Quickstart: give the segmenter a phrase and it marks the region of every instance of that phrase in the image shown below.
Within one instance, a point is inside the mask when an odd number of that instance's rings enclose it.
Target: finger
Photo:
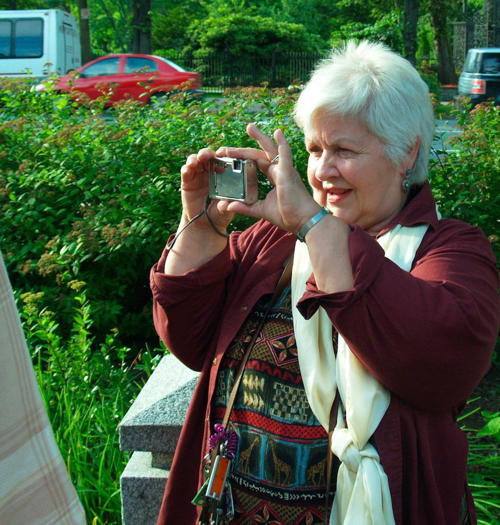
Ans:
[[[217,203],[217,207],[220,212],[224,212],[225,211],[233,213],[239,213],[248,216],[258,218],[263,218],[262,212],[263,214],[264,201],[258,201],[251,205],[246,204],[242,202],[236,201],[222,201],[222,200]]]
[[[293,168],[293,158],[291,148],[282,130],[280,128],[274,132],[274,137],[278,145],[279,163],[280,166],[286,168]]]
[[[191,176],[198,171],[198,163],[196,159],[196,155],[191,155],[186,159],[186,163],[182,166],[180,170],[181,178],[184,179]]]
[[[207,163],[214,158],[215,158],[216,154],[212,149],[208,148],[203,148],[198,152],[197,157],[198,161],[199,161],[203,163]]]
[[[276,156],[277,152],[277,146],[273,141],[271,137],[262,132],[257,126],[253,124],[249,124],[247,127],[247,132],[249,136],[255,140],[266,153],[268,161],[270,161]]]
[[[197,154],[190,154],[187,158],[185,164],[185,166],[189,166],[188,167],[196,165],[198,163],[198,159]]]
[[[253,160],[257,162],[267,160],[265,152],[255,148],[246,148],[224,147],[220,147],[216,152],[216,156],[224,156],[234,158]]]

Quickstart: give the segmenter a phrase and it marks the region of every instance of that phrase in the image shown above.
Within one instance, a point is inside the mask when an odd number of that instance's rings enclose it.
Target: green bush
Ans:
[[[219,53],[228,54],[235,58],[233,66],[237,67],[237,63],[242,57],[265,58],[276,52],[320,52],[325,48],[320,36],[313,34],[308,34],[305,27],[300,24],[278,21],[274,18],[235,12],[227,13],[223,16],[211,16],[202,21],[197,21],[190,26],[189,30],[190,44],[186,50],[194,52],[195,56],[209,56]]]
[[[432,163],[430,171],[430,180],[441,212],[444,216],[457,218],[480,227],[488,237],[500,263],[500,239],[498,229],[498,223],[500,216],[500,109],[489,102],[477,106],[470,112],[468,108],[455,110],[452,114],[463,131],[450,142],[451,150],[440,153],[438,159]]]
[[[462,429],[467,432],[469,448],[467,477],[474,499],[479,525],[495,525],[499,524],[500,510],[500,456],[499,452],[500,442],[500,412],[492,413],[481,409],[481,403],[485,400],[477,396],[469,401],[463,415],[459,420]],[[498,385],[494,384],[496,395],[493,399],[498,399]]]
[[[299,75],[303,76],[304,72],[295,65],[305,54],[320,57],[325,45],[319,36],[307,33],[305,26],[291,22],[278,21],[274,18],[234,12],[222,15],[211,16],[202,21],[195,21],[189,28],[190,45],[183,48],[185,52],[192,55],[198,64],[197,69],[202,75],[205,85],[239,86],[256,85],[267,82],[274,86],[283,86],[290,83],[291,68]]]
[[[257,119],[271,129],[279,123],[286,129],[293,127],[288,115],[293,99],[284,92],[274,93],[264,88],[229,94],[217,110],[211,102],[188,102],[180,95],[171,99],[160,108],[145,107],[130,101],[104,113],[102,100],[79,108],[68,96],[15,89],[9,84],[0,93],[0,104],[4,122],[0,126],[0,241],[14,286],[23,291],[43,291],[53,310],[64,315],[59,319],[70,319],[65,283],[76,278],[85,282],[95,317],[96,335],[105,334],[112,328],[117,327],[128,344],[141,344],[146,340],[155,341],[151,322],[148,271],[159,255],[169,233],[175,231],[180,214],[179,171],[187,155],[203,147],[254,143],[246,136],[245,125]],[[290,135],[293,140],[302,141],[294,127]],[[242,220],[235,227],[249,223]]]

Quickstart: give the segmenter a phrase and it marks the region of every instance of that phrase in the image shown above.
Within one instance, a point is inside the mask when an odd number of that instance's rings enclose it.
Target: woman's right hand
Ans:
[[[165,262],[164,273],[171,275],[181,275],[204,264],[224,250],[227,245],[226,230],[234,215],[234,212],[221,211],[217,209],[216,202],[211,202],[207,211],[213,224],[212,226],[204,213],[190,224],[187,224],[204,210],[209,188],[208,182],[209,178],[210,163],[216,157],[215,152],[209,149],[202,149],[196,154],[190,155],[181,169],[181,177],[182,217],[173,246],[171,246]]]
[[[183,211],[183,218],[182,222],[186,223],[198,214],[204,209],[206,200],[208,195],[209,186],[208,181],[209,177],[210,163],[216,156],[215,152],[210,149],[206,148],[201,150],[196,154],[189,155],[185,163],[181,169],[181,192]],[[207,212],[214,225],[221,233],[225,233],[228,226],[234,217],[234,213],[226,211],[219,211],[215,202],[211,202]],[[214,235],[218,235],[213,229],[206,217],[202,216],[190,225],[189,229],[211,231]]]

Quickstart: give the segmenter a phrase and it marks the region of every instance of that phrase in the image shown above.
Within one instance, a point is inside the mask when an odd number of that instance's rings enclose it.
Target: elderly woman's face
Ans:
[[[402,170],[393,165],[385,155],[383,149],[383,144],[378,137],[369,132],[366,126],[354,118],[329,116],[323,113],[315,116],[311,128],[306,131],[306,146],[309,153],[308,178],[315,200],[321,205],[326,207],[336,216],[348,223],[354,223],[371,233],[377,233],[397,214],[404,204],[405,198],[401,184],[403,175]]]

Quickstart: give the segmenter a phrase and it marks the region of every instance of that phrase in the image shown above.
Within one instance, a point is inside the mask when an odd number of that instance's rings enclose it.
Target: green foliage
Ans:
[[[110,332],[101,344],[95,344],[92,332],[92,311],[81,282],[68,282],[72,320],[70,333],[64,337],[54,313],[46,308],[43,293],[23,293],[18,298],[18,305],[34,365],[37,378],[58,445],[78,494],[84,506],[89,523],[96,525],[120,522],[120,503],[119,480],[129,456],[119,450],[117,426],[147,378],[147,374],[160,358],[147,350],[135,362],[142,364],[142,370],[125,364],[132,361],[131,350],[118,344],[115,331]]]
[[[77,279],[85,282],[95,317],[96,335],[101,339],[112,327],[117,327],[127,344],[141,344],[146,340],[156,340],[152,327],[148,281],[149,269],[158,258],[169,233],[175,231],[180,214],[179,171],[187,155],[206,146],[216,147],[226,144],[252,144],[245,132],[246,123],[256,120],[266,121],[267,127],[281,124],[286,129],[292,126],[290,118],[292,96],[283,91],[279,97],[266,88],[228,95],[219,107],[208,101],[187,103],[181,94],[158,108],[128,102],[103,114],[102,101],[78,108],[67,95],[19,90],[9,83],[4,85],[0,98],[4,120],[0,127],[0,242],[15,287],[23,291],[44,291],[53,311],[60,313],[67,319],[71,318],[65,283]]]
[[[319,52],[324,45],[319,36],[308,34],[303,25],[279,21],[272,18],[237,12],[229,12],[222,16],[213,16],[193,23],[189,28],[190,45],[185,48],[186,53],[191,53],[198,64],[197,69],[202,75],[205,85],[243,86],[260,84],[266,82],[273,86],[282,86],[299,79],[289,77],[291,69],[299,75],[303,74],[295,63],[298,53],[303,60],[305,54],[320,57]]]
[[[467,406],[468,411],[460,418],[461,428],[467,432],[469,446],[468,463],[468,482],[474,498],[479,525],[495,525],[499,523],[500,511],[500,412],[492,413],[481,409],[480,403],[484,401],[481,397],[470,399]],[[498,385],[495,384],[496,394],[495,399],[498,399]],[[481,417],[476,417],[479,412]]]
[[[189,42],[188,36],[186,30],[189,25],[200,16],[199,9],[194,8],[194,2],[185,2],[171,7],[167,10],[163,8],[152,12],[152,45],[153,49],[170,49],[178,52],[182,50]]]
[[[421,15],[418,21],[418,47],[416,55],[417,61],[422,61],[436,60],[436,52],[434,44],[434,36],[430,14]]]
[[[446,154],[441,154],[431,167],[430,178],[435,196],[442,214],[446,216],[457,218],[481,227],[490,240],[499,262],[500,260],[500,239],[498,233],[498,220],[500,216],[500,108],[489,103],[476,106],[471,112],[467,108],[454,110],[454,116],[463,130],[452,142],[453,149]]]
[[[87,0],[91,15],[89,19],[90,27],[91,44],[94,55],[98,56],[113,52],[127,52],[131,51],[130,47],[131,35],[131,24],[132,20],[131,13],[131,0]],[[74,16],[78,16],[76,11]]]
[[[195,56],[209,56],[219,53],[228,53],[234,57],[242,58],[248,56],[257,57],[266,57],[275,52],[316,52],[322,49],[322,41],[315,35],[309,35],[303,25],[277,21],[275,19],[261,16],[253,16],[237,12],[229,13],[222,17],[209,17],[192,25],[189,30],[190,44],[189,50],[194,52]]]
[[[418,67],[419,72],[421,76],[426,83],[430,91],[438,100],[441,93],[441,86],[438,79],[438,75],[435,63],[432,63],[428,61],[421,61]]]
[[[358,40],[367,39],[373,41],[383,42],[396,51],[402,50],[402,35],[400,23],[401,13],[397,10],[391,10],[380,15],[374,20],[370,22],[350,21],[340,26],[331,33],[330,44],[335,47],[350,39]]]
[[[276,7],[276,13],[274,17],[284,21],[302,24],[307,30],[310,33],[319,35],[325,42],[329,39],[330,34],[336,23],[335,19],[337,8],[336,3],[329,0],[281,0],[279,7]]]

